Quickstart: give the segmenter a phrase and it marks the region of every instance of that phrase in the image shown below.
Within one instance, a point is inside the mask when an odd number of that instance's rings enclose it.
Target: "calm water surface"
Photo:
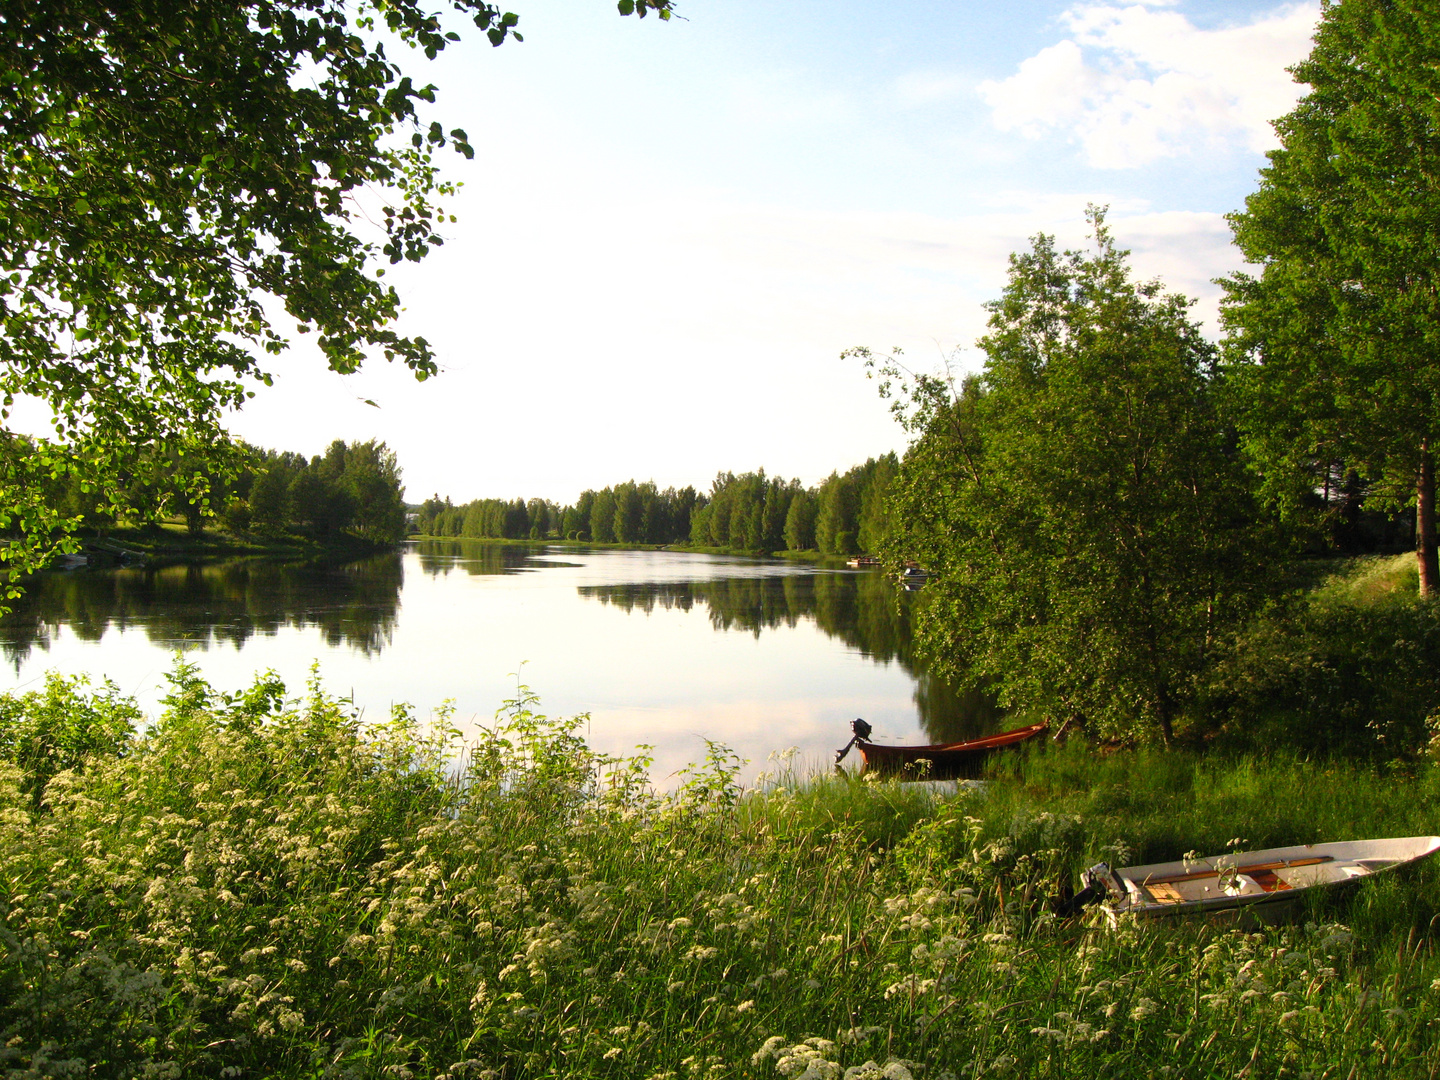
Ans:
[[[619,754],[640,743],[653,744],[657,782],[704,754],[704,738],[724,743],[761,768],[770,752],[797,745],[803,758],[818,763],[848,739],[848,720],[864,716],[883,741],[930,743],[993,731],[999,717],[985,701],[956,695],[915,666],[910,639],[910,606],[916,601],[873,571],[830,570],[801,564],[684,553],[511,547],[459,541],[426,541],[392,554],[341,564],[241,560],[211,565],[83,571],[43,575],[0,627],[0,648],[7,665],[0,689],[38,688],[47,669],[111,679],[154,711],[176,652],[184,651],[218,689],[239,690],[258,671],[274,669],[298,694],[316,661],[328,690],[352,698],[368,717],[386,716],[395,702],[410,702],[422,713],[449,699],[464,723],[487,722],[521,680],[535,691],[549,715],[590,714],[589,738],[596,748]]]

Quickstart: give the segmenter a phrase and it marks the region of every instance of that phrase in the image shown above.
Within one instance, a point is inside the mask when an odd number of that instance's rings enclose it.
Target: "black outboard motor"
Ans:
[[[856,742],[868,742],[873,729],[869,723],[860,718],[856,718],[851,725],[853,734],[852,738],[841,750],[837,751],[835,760],[837,765],[842,761]]]
[[[1103,901],[1110,893],[1110,883],[1113,873],[1108,864],[1101,862],[1082,872],[1081,879],[1083,887],[1081,891],[1055,905],[1055,913],[1062,918],[1079,914],[1084,908]]]

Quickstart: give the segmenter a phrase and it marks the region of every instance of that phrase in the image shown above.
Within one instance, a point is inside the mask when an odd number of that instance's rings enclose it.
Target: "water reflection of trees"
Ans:
[[[403,574],[400,556],[391,553],[342,564],[299,562],[285,563],[256,559],[220,563],[43,574],[32,579],[11,614],[0,620],[0,652],[16,669],[36,647],[45,651],[62,624],[81,640],[99,641],[108,630],[140,629],[151,642],[206,648],[227,643],[241,648],[252,636],[273,634],[283,627],[317,628],[328,647],[352,646],[369,655],[390,644],[397,616]]]
[[[1003,714],[990,695],[979,690],[960,691],[924,670],[914,654],[912,621],[915,605],[924,602],[923,593],[905,592],[879,573],[843,574],[822,573],[661,583],[632,583],[579,587],[580,594],[628,612],[649,613],[657,609],[689,611],[702,604],[716,630],[748,631],[755,636],[782,626],[794,628],[803,620],[813,621],[822,631],[879,663],[897,663],[916,680],[915,700],[923,729],[936,743],[981,736],[997,729]]]
[[[458,569],[470,575],[510,574],[560,565],[577,565],[557,562],[551,558],[539,559],[545,549],[515,545],[505,545],[458,538],[421,541],[413,545],[421,570],[430,577],[442,577]]]

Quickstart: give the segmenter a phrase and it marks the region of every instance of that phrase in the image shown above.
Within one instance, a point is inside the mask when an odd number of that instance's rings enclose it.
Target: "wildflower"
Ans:
[[[888,999],[900,994],[921,995],[928,993],[934,989],[937,984],[935,979],[920,979],[912,974],[891,985],[884,992],[884,997]]]
[[[667,986],[667,993],[674,993],[684,987],[685,983],[682,981],[672,981]]]
[[[737,1013],[743,1013],[752,1010],[755,1004],[753,999],[748,999],[741,1002],[734,1008]]]
[[[603,1057],[606,1060],[611,1060],[621,1055],[622,1051],[620,1047],[613,1047],[606,1051]]]
[[[1279,1018],[1279,1023],[1283,1025],[1291,1023],[1298,1019],[1301,1014],[1297,1009],[1283,1012]]]
[[[1142,1021],[1156,1011],[1157,1003],[1147,997],[1142,997],[1136,1005],[1130,1012],[1130,1020],[1137,1022]]]
[[[776,1035],[767,1039],[760,1049],[751,1056],[752,1065],[758,1065],[768,1058],[779,1057],[779,1048],[785,1044],[785,1037]]]

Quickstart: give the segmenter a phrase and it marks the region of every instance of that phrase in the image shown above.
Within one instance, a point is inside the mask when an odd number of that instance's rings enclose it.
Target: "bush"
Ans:
[[[1287,747],[1312,756],[1356,756],[1369,760],[1412,759],[1424,751],[1431,733],[1425,722],[1440,706],[1440,606],[1397,593],[1384,593],[1381,602],[1334,599],[1324,593],[1292,602],[1254,621],[1214,669],[1197,708],[1201,726],[1217,732],[1230,744],[1262,748]]]
[[[118,757],[126,751],[142,715],[132,699],[120,696],[118,687],[108,680],[98,692],[86,693],[89,683],[84,676],[69,678],[51,671],[46,677],[44,690],[19,695],[12,693],[0,694],[0,760],[11,762],[21,769],[20,789],[38,808],[50,781],[62,771],[82,768],[93,759]]]

